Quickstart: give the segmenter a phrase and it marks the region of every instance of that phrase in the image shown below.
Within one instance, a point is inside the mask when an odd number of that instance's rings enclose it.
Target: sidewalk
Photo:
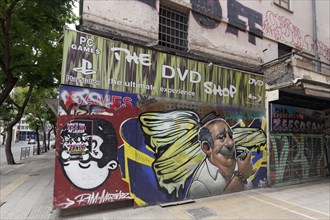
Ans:
[[[265,188],[224,195],[217,196],[195,200],[194,202],[175,206],[162,207],[158,205],[138,208],[128,207],[115,208],[100,210],[87,208],[79,214],[64,216],[62,215],[68,213],[57,209],[53,209],[53,182],[55,150],[52,150],[41,155],[34,155],[22,161],[16,161],[23,163],[16,165],[0,165],[0,220],[9,219],[330,219],[330,190],[329,177],[320,181],[292,186],[277,188]]]

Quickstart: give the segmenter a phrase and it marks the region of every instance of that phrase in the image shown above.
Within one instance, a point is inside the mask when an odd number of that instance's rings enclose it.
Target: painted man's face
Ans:
[[[105,148],[112,147],[100,135],[89,135],[84,131],[80,132],[72,130],[62,138],[62,144],[61,142],[62,149],[59,155],[62,167],[67,177],[71,183],[81,189],[92,189],[98,187],[106,181],[111,171],[117,168],[118,164],[115,159],[117,155],[106,155]],[[78,124],[83,127],[84,122],[77,123],[71,123],[72,128]],[[70,130],[70,125],[68,125],[68,130]],[[100,165],[103,160],[103,165]],[[87,122],[85,126],[88,126]]]
[[[114,160],[110,161],[107,166],[100,168],[96,159],[100,159],[103,157],[103,153],[100,151],[100,147],[103,142],[102,138],[96,135],[90,137],[92,142],[91,151],[86,147],[81,153],[81,155],[72,154],[67,150],[62,151],[61,156],[65,161],[63,165],[64,170],[67,176],[73,184],[80,188],[85,189],[92,189],[97,187],[107,180],[110,170],[117,168],[118,163]]]
[[[208,154],[210,162],[219,168],[219,170],[224,171],[224,173],[230,173],[235,167],[236,162],[235,155],[235,145],[233,139],[233,133],[230,127],[224,121],[215,119],[216,121],[206,124],[205,127],[209,129],[211,135],[214,142],[214,147],[208,146],[203,146],[204,151]],[[207,143],[203,143],[203,145],[208,145]]]

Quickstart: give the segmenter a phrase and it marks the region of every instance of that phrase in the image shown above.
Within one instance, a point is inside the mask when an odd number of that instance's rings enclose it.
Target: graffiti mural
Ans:
[[[266,186],[267,179],[266,162],[266,135],[261,127],[266,123],[262,120],[252,120],[251,124],[247,126],[241,122],[230,126],[227,121],[212,112],[201,119],[199,115],[192,111],[184,110],[175,110],[166,112],[144,112],[139,117],[125,121],[121,128],[121,135],[124,141],[124,147],[120,149],[125,151],[125,160],[121,162],[126,165],[125,178],[131,185],[131,195],[134,195],[138,205],[143,205],[174,201],[192,198],[198,198]],[[131,125],[138,126],[137,136],[128,133]],[[134,164],[134,172],[128,168],[130,163]],[[142,179],[134,177],[134,174],[138,175]],[[145,193],[147,187],[149,193]]]
[[[227,5],[228,10],[228,15],[229,23],[225,32],[234,34],[238,37],[238,30],[242,30],[245,31],[247,26],[249,27],[248,37],[248,41],[253,44],[255,45],[256,43],[255,37],[263,37],[263,31],[261,30],[263,18],[262,14],[254,10],[247,7],[235,0],[228,0]],[[248,24],[244,21],[239,18],[240,16],[244,17],[248,19]]]
[[[228,25],[227,26],[226,33],[230,33],[238,36],[238,30],[246,31],[248,26],[248,41],[252,44],[256,45],[256,37],[262,38],[263,36],[262,26],[263,18],[262,14],[252,9],[245,6],[241,3],[235,0],[227,0]],[[211,1],[197,0],[191,0],[193,17],[194,17],[198,24],[205,28],[209,29],[213,29],[218,27],[221,22],[222,16],[222,8],[219,0],[215,0]],[[248,21],[247,23],[238,17],[245,17]]]
[[[132,108],[134,103],[137,101],[136,95],[126,93],[122,93],[111,91],[104,90],[83,88],[64,85],[60,87],[59,101],[59,105],[58,114],[61,115],[112,115],[112,111],[117,111],[123,108]]]
[[[280,15],[271,11],[266,11],[266,17],[262,25],[264,33],[273,36],[276,40],[293,45],[299,48],[303,48],[308,50],[309,52],[314,53],[314,45],[316,44],[318,47],[318,51],[319,55],[324,57],[326,60],[330,61],[330,48],[324,43],[314,38],[309,35],[302,35],[300,28],[293,24],[289,18]]]
[[[134,117],[139,113],[136,107],[137,96],[133,94],[129,94],[102,90],[68,86],[60,86],[58,126],[55,167],[54,202],[55,207],[60,208],[69,208],[132,199],[129,192],[129,185],[122,179],[121,172],[121,168],[119,164],[120,156],[119,149],[122,143],[119,133],[121,123],[128,118]]]
[[[129,193],[128,185],[122,180],[117,151],[120,140],[118,136],[118,130],[109,116],[100,116],[94,115],[93,117],[89,116],[81,116],[78,118],[74,116],[59,116],[58,121],[58,126],[55,167],[54,200],[54,206],[57,208],[69,208],[88,205],[101,204],[105,202],[113,202],[123,200],[132,199]]]
[[[323,150],[322,148],[323,144],[322,140],[323,136],[321,135],[316,135],[302,134],[298,135],[290,134],[279,133],[277,134],[271,134],[270,138],[272,147],[271,148],[271,153],[270,168],[273,183],[291,182],[296,181],[301,182],[308,178],[315,177],[319,177],[323,172],[324,167],[323,154]]]
[[[283,42],[292,44],[298,47],[303,47],[304,45],[303,38],[300,30],[301,29],[296,26],[287,18],[271,11],[267,11],[265,20],[263,22],[263,27],[264,33],[270,34],[271,36],[275,37],[276,40]]]
[[[118,165],[117,158],[117,135],[113,126],[110,122],[103,119],[95,118],[85,119],[76,118],[63,126],[60,134],[61,140],[59,155],[59,161],[64,173],[72,184],[81,189],[93,189],[98,187],[103,184],[111,173],[111,171],[117,169]]]
[[[321,111],[311,110],[312,109],[301,108],[283,105],[271,104],[271,119],[270,130],[273,132],[278,132],[301,133],[309,133],[319,134],[323,133],[325,125],[325,113]]]
[[[68,208],[129,200],[133,200],[135,205],[141,206],[185,200],[267,186],[267,169],[266,122],[264,108],[265,89],[262,76],[230,69],[225,69],[219,66],[210,67],[204,63],[106,39],[80,32],[66,31],[64,49],[64,61],[62,67],[62,84],[59,91],[58,124],[57,128],[54,194],[54,204],[56,208]]]
[[[207,0],[209,1],[201,0],[191,0],[192,8],[192,12],[193,16],[198,23],[200,25],[205,28],[215,29],[220,23],[222,18],[222,10],[220,2],[217,0]]]
[[[271,109],[270,128],[271,133],[270,138],[271,142],[270,155],[270,164],[272,180],[273,184],[278,184],[294,182],[301,182],[305,181],[309,178],[318,177],[324,174],[323,147],[323,134],[325,126],[325,113],[321,111],[277,104],[270,104]]]

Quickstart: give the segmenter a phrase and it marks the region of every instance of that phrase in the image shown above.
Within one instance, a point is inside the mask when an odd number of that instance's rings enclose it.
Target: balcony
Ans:
[[[285,94],[288,104],[293,104],[316,107],[322,110],[330,109],[329,105],[330,99],[330,64],[320,61],[315,60],[313,57],[295,52],[292,52],[262,65],[261,68],[264,73],[267,91],[279,90],[279,93]]]

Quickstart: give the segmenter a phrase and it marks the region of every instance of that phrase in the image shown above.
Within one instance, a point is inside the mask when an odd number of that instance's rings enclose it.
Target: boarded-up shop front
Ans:
[[[54,203],[57,208],[67,208],[130,200],[134,200],[135,205],[140,206],[171,202],[210,196],[267,186],[266,122],[264,102],[265,96],[264,82],[262,76],[197,61],[88,34],[80,32],[65,30],[62,76],[59,99],[54,196]]]
[[[271,104],[270,107],[271,111],[270,124],[270,166],[271,184],[275,186],[288,185],[313,181],[319,179],[325,175],[324,143],[325,119],[325,112],[305,108],[301,108],[278,104]]]

